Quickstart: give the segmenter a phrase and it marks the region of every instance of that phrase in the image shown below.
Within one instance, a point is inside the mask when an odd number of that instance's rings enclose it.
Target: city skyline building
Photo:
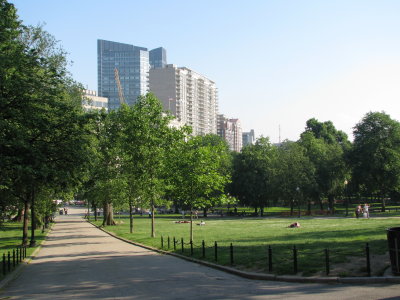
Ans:
[[[167,64],[167,58],[166,49],[162,48],[164,47],[160,47],[149,51],[149,55],[150,67],[153,68],[164,68]]]
[[[149,51],[145,48],[122,43],[98,39],[97,42],[98,64],[98,92],[99,96],[108,98],[108,109],[112,110],[120,107],[121,100],[119,93],[119,89],[116,78],[117,73],[125,102],[129,105],[134,104],[139,96],[148,93],[149,89]]]
[[[218,127],[217,132],[219,136],[225,140],[228,144],[231,151],[240,152],[242,148],[242,130],[241,123],[239,119],[232,119],[227,118],[221,113],[218,117]]]
[[[96,91],[84,89],[84,97],[82,101],[82,105],[85,111],[98,110],[105,109],[105,111],[108,111],[108,98],[98,96]]]
[[[162,102],[164,109],[170,111],[170,113],[176,117],[179,122],[191,126],[193,135],[217,134],[218,92],[215,82],[196,72],[186,67],[178,67],[172,64],[168,64],[163,68],[153,68],[149,70],[150,91]]]
[[[254,144],[255,142],[255,133],[253,129],[251,129],[250,132],[243,132],[242,135],[242,141],[243,147],[250,144]]]

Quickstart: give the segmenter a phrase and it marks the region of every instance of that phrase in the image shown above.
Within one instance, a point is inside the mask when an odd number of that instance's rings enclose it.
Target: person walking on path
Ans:
[[[364,217],[369,218],[369,208],[370,206],[366,203],[365,202],[363,209]]]

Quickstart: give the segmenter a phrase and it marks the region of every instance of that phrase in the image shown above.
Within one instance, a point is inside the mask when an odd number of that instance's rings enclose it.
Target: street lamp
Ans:
[[[300,188],[298,187],[296,187],[297,196],[298,206],[298,215],[299,219],[301,217],[300,202]]]

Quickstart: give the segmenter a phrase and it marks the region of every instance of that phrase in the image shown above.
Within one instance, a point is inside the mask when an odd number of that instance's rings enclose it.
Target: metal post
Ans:
[[[231,242],[230,247],[230,263],[232,266],[234,262],[233,253],[233,245]]]
[[[181,240],[181,252],[184,253],[184,242],[182,237]]]
[[[168,241],[167,239],[168,243],[168,249],[170,249],[170,237],[168,235]]]
[[[164,248],[163,243],[163,236],[161,236],[161,249],[163,249]]]
[[[293,261],[294,273],[296,274],[298,273],[297,258],[297,249],[295,245],[294,244],[293,251]]]
[[[12,271],[11,270],[11,262],[10,253],[8,250],[8,272]]]
[[[16,265],[16,262],[15,249],[13,249],[12,254],[12,263],[14,269]]]
[[[3,255],[3,265],[2,263],[3,267],[3,274],[5,277],[6,273],[6,256],[4,252]]]
[[[173,239],[174,250],[176,250],[176,240],[174,236]]]
[[[326,275],[329,275],[330,271],[329,253],[329,250],[327,249],[325,249],[325,254],[326,270]]]
[[[272,249],[270,245],[268,248],[268,266],[269,272],[272,272],[273,267],[272,264]]]
[[[194,241],[190,240],[190,246],[191,256],[193,256],[193,242]]]
[[[370,244],[366,243],[366,249],[365,247],[366,253],[366,261],[367,273],[369,277],[371,276],[371,272],[370,259],[370,252],[369,245]]]
[[[205,258],[205,242],[206,241],[202,240],[202,257]]]
[[[218,252],[217,247],[218,249],[217,241],[215,241],[214,247],[215,249],[214,250],[215,254],[214,252],[215,256],[215,261],[218,261]]]

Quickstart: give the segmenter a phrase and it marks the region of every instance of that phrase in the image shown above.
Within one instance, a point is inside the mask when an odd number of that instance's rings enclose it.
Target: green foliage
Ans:
[[[350,156],[353,169],[353,176],[355,184],[361,189],[371,194],[377,194],[382,196],[386,196],[391,192],[400,192],[400,123],[390,118],[389,115],[383,112],[369,112],[354,128],[354,146]]]

